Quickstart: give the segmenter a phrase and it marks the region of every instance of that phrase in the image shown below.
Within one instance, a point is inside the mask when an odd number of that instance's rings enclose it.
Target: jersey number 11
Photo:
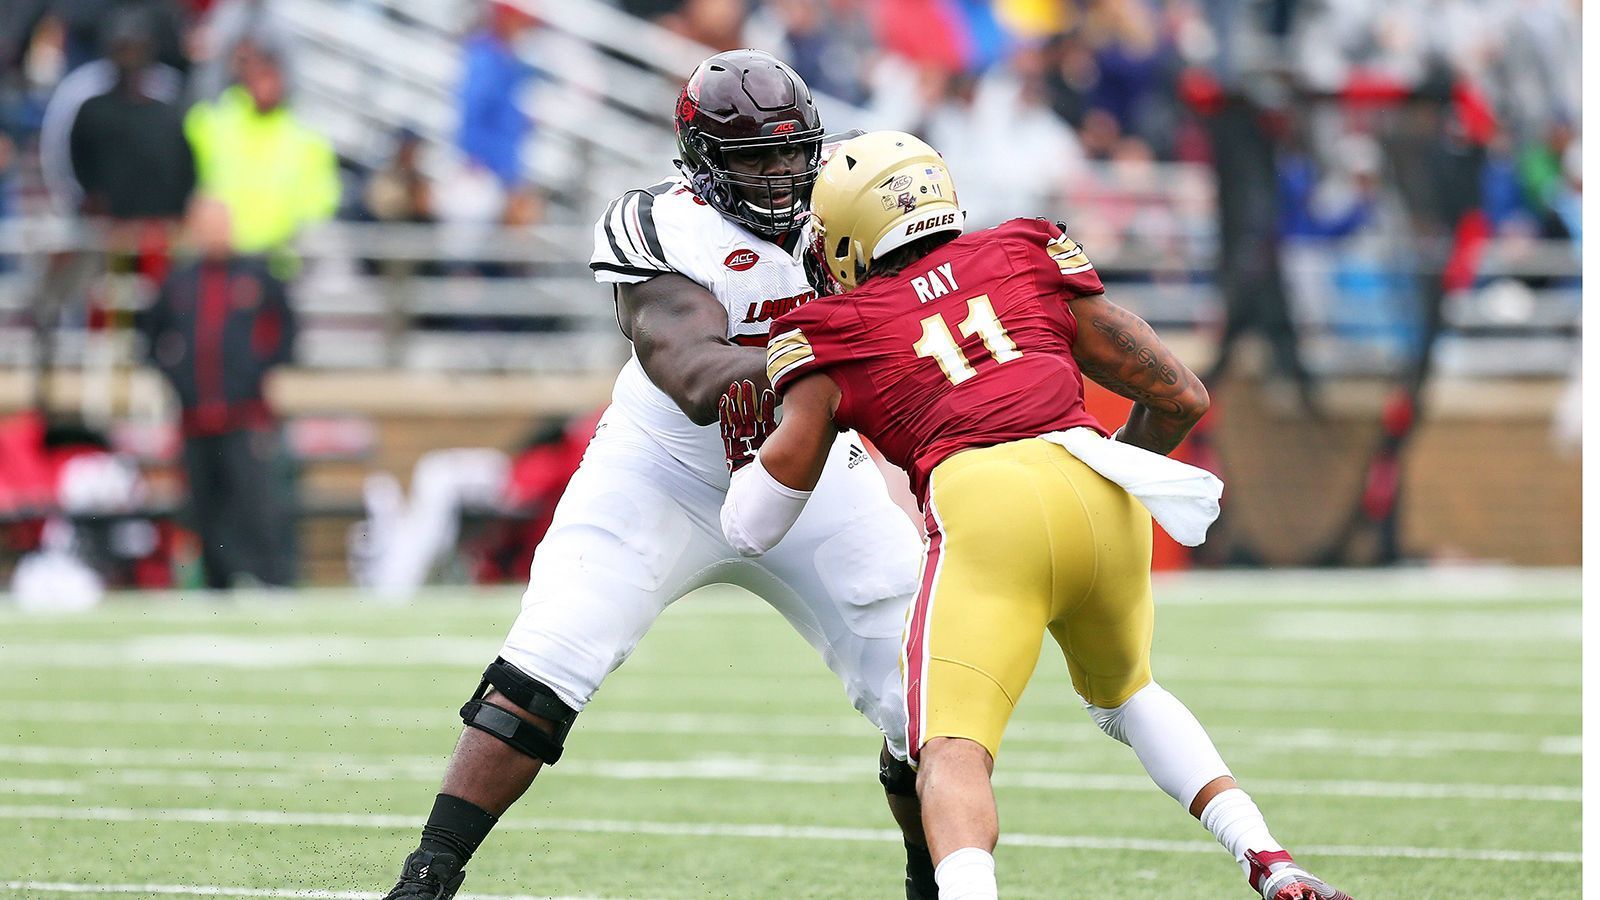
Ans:
[[[964,355],[941,314],[933,314],[922,320],[922,337],[913,345],[918,356],[934,359],[951,383],[957,385],[975,376],[977,372]],[[967,300],[968,316],[958,325],[963,338],[979,336],[991,357],[1001,365],[1022,355],[998,319],[988,295],[982,294]]]

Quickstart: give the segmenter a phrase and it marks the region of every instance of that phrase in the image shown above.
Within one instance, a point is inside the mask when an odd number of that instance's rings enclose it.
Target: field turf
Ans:
[[[382,606],[343,591],[232,598],[117,596],[86,616],[26,616],[0,600],[0,897],[381,897],[412,846],[459,728],[456,712],[515,615],[517,590],[434,592],[405,607]],[[1577,897],[1580,883],[1580,590],[1576,572],[1198,575],[1159,583],[1156,676],[1198,714],[1274,828],[1305,864],[1360,899]],[[877,740],[813,652],[758,600],[727,588],[694,595],[671,609],[578,721],[563,763],[545,772],[472,861],[462,897],[899,898],[903,855],[876,781]],[[1240,873],[1208,835],[1150,783],[1130,751],[1100,734],[1081,711],[1050,647],[1009,731],[996,776],[1004,836],[997,854],[1002,895],[1011,898],[1248,898]]]

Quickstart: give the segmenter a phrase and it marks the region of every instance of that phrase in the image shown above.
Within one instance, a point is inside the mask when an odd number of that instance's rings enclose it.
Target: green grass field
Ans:
[[[413,845],[459,727],[456,711],[515,615],[517,590],[478,594],[437,593],[398,609],[327,592],[209,602],[194,598],[115,597],[88,616],[33,617],[0,603],[0,897],[57,898],[75,895],[378,898]],[[1575,898],[1580,889],[1580,591],[1577,573],[1489,572],[1450,576],[1287,573],[1199,577],[1160,583],[1156,675],[1198,714],[1281,838],[1306,865],[1359,898]],[[811,650],[759,601],[729,589],[692,596],[671,609],[578,721],[563,764],[545,772],[473,860],[462,896],[898,898],[903,855],[875,778],[876,739]],[[1206,833],[1148,781],[1130,751],[1100,734],[1079,709],[1057,655],[1047,652],[1009,733],[996,776],[1004,836],[997,854],[1002,895],[1013,898],[1250,897],[1238,870]]]

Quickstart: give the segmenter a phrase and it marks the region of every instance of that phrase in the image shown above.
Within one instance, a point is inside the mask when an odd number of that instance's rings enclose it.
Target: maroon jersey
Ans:
[[[869,437],[891,461],[907,470],[914,490],[925,505],[928,476],[938,463],[959,450],[998,444],[1083,425],[1106,433],[1084,407],[1082,377],[1071,351],[1078,326],[1067,300],[1103,292],[1103,285],[1081,248],[1058,227],[1040,219],[1018,219],[947,242],[897,275],[872,278],[848,294],[815,300],[784,315],[773,326],[768,351],[768,375],[780,396],[797,379],[814,372],[828,372],[842,393],[835,420]]]

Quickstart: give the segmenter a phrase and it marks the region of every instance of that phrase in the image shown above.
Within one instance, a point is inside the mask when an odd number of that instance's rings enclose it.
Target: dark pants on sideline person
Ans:
[[[283,547],[284,517],[290,506],[281,495],[282,480],[275,462],[280,438],[273,429],[231,431],[220,435],[185,437],[184,458],[189,484],[190,507],[200,543],[205,586],[214,590],[232,587],[238,575],[245,574],[264,585],[285,586],[292,581],[287,548]]]

